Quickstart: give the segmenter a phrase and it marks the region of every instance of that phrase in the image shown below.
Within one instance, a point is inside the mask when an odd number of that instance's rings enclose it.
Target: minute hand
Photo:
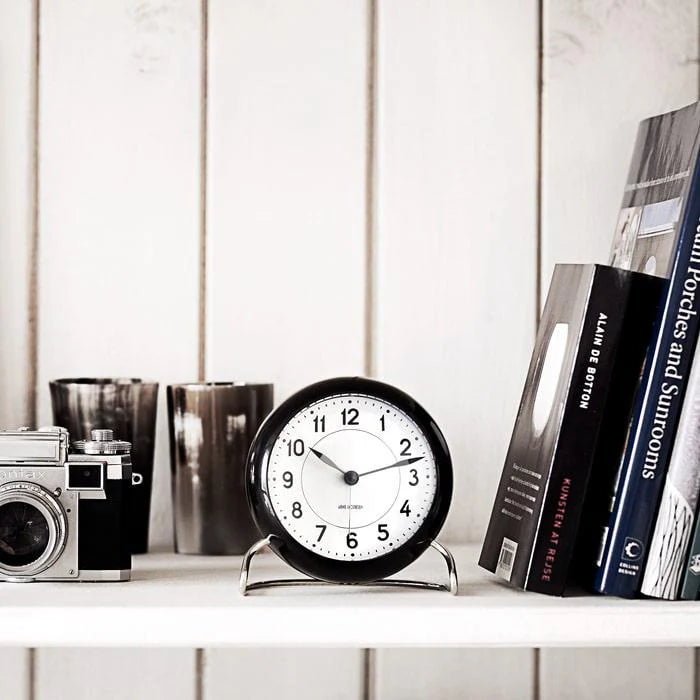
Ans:
[[[388,469],[404,466],[411,464],[424,459],[424,456],[420,456],[418,457],[413,457],[400,460],[392,464],[365,472],[362,473],[358,476],[362,477]]]

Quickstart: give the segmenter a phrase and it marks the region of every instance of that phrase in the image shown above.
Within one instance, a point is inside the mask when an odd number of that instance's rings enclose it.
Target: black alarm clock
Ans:
[[[393,386],[366,378],[348,377],[320,381],[296,393],[279,406],[261,426],[250,449],[247,468],[247,495],[254,519],[276,553],[291,566],[314,579],[338,583],[359,583],[376,581],[399,571],[418,558],[437,536],[447,516],[453,489],[451,457],[443,434],[428,413],[411,397]]]

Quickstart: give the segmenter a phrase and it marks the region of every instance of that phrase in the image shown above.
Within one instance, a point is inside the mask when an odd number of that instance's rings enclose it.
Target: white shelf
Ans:
[[[700,602],[625,601],[601,597],[554,598],[512,590],[476,567],[477,547],[454,548],[460,579],[460,595],[455,597],[443,592],[335,587],[256,590],[244,599],[237,590],[240,557],[221,558],[158,554],[135,557],[134,577],[130,583],[72,584],[0,584],[0,646],[167,646],[202,647],[231,646],[331,646],[356,647],[411,646],[700,646]],[[256,556],[250,580],[291,575],[273,554]],[[444,580],[443,562],[430,551],[409,572],[419,577],[431,571],[435,580]]]

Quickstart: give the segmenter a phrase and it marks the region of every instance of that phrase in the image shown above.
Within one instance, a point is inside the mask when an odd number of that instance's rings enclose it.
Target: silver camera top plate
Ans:
[[[15,464],[19,463],[42,464],[61,464],[66,461],[68,452],[68,432],[62,429],[56,428],[55,429],[35,431],[22,430],[10,431],[0,431],[0,464]]]

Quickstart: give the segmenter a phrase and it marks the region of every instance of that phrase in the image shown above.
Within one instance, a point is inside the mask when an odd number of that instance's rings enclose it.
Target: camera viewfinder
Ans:
[[[67,489],[101,489],[103,486],[103,464],[99,463],[86,463],[69,463],[68,468],[68,478]]]

